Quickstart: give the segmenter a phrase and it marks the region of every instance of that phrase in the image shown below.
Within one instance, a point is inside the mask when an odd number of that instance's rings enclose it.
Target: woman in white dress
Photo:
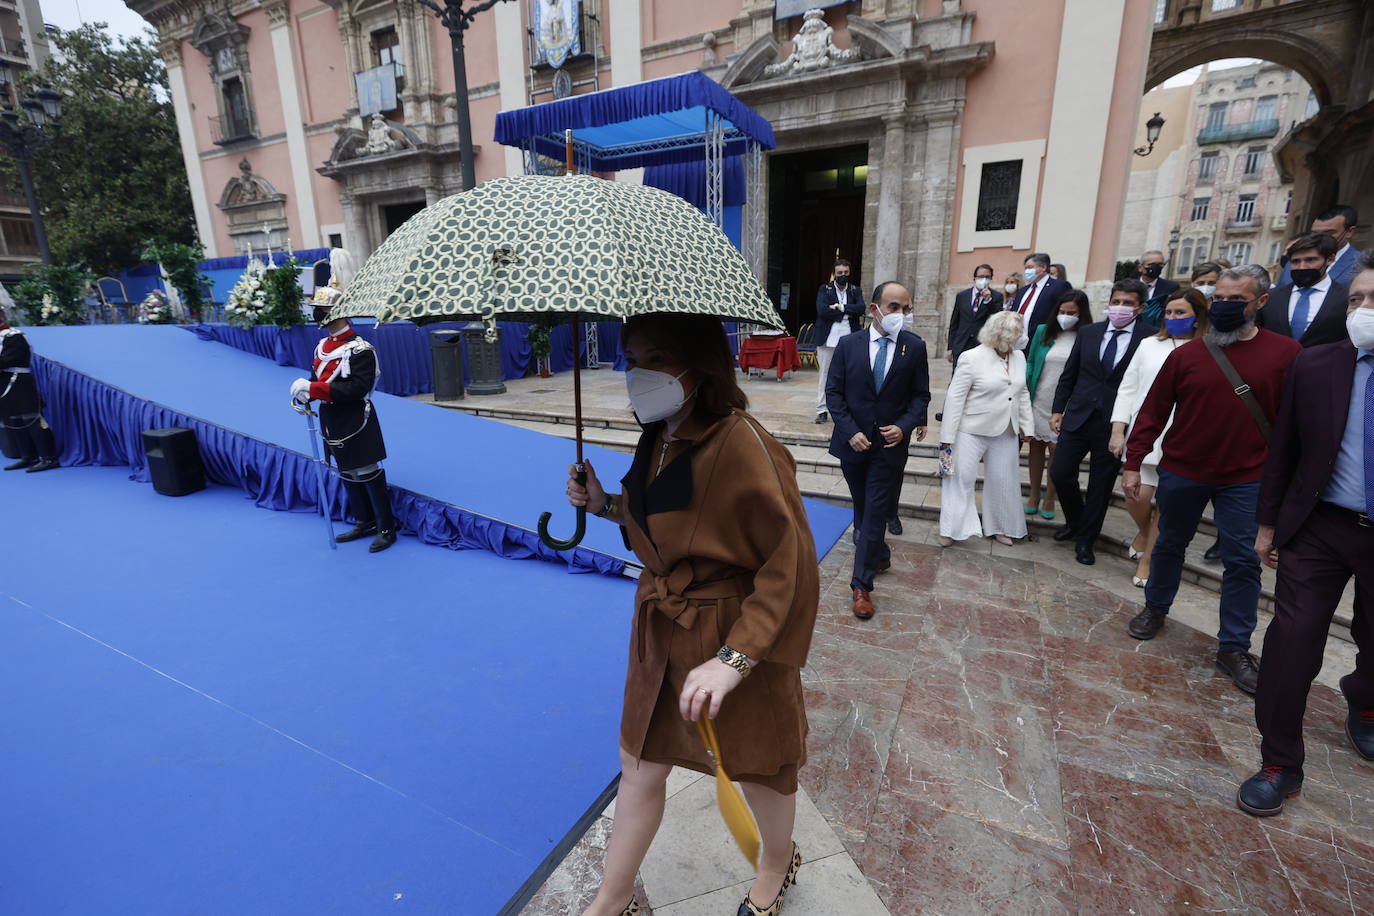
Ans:
[[[1061,297],[1054,320],[1041,323],[1027,349],[1027,388],[1031,395],[1034,426],[1028,447],[1029,467],[1029,491],[1024,513],[1031,516],[1038,511],[1044,519],[1055,519],[1055,490],[1052,481],[1046,480],[1046,471],[1052,462],[1057,435],[1050,427],[1050,419],[1056,388],[1076,338],[1076,330],[1092,323],[1088,297],[1080,290],[1071,290]],[[1042,503],[1041,489],[1042,479],[1045,484]]]
[[[939,527],[941,547],[981,534],[1008,545],[1027,534],[1024,514],[1019,509],[1019,441],[1030,434],[1032,425],[1031,404],[1026,388],[1025,358],[1017,345],[1024,342],[1024,322],[1015,312],[1003,311],[988,319],[978,336],[979,346],[962,354],[946,394],[941,429],[941,462],[947,474],[942,481],[941,508]],[[980,461],[984,466],[983,507],[981,523],[975,500],[975,489]]]
[[[1204,334],[1207,326],[1207,298],[1196,289],[1176,291],[1166,303],[1163,313],[1164,326],[1156,335],[1141,342],[1120,383],[1111,416],[1112,430],[1109,449],[1119,457],[1123,456],[1130,430],[1161,367],[1175,349]],[[1127,499],[1127,508],[1138,529],[1129,551],[1131,557],[1139,564],[1132,580],[1135,586],[1144,588],[1148,581],[1151,551],[1158,533],[1158,515],[1152,504],[1158,480],[1158,464],[1162,455],[1162,444],[1169,429],[1168,423],[1141,465],[1141,486],[1138,500]]]

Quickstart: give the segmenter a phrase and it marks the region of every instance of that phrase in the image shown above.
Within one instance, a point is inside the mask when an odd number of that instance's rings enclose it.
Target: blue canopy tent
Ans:
[[[605,173],[644,167],[644,183],[668,190],[698,206],[734,240],[757,277],[761,275],[763,223],[762,152],[776,147],[770,123],[707,76],[695,71],[687,73],[549,102],[496,115],[495,141],[524,151],[526,173],[550,172],[564,163],[566,129],[572,129],[575,161],[580,171]],[[598,353],[595,324],[588,324],[587,353]]]

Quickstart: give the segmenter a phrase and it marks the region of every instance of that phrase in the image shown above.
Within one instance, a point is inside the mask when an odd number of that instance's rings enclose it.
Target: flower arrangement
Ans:
[[[244,273],[229,292],[225,308],[226,321],[235,326],[249,328],[261,323],[261,315],[268,306],[267,291],[265,284],[267,268],[264,262],[250,255]]]
[[[57,304],[52,292],[44,292],[42,295],[40,311],[40,316],[42,324],[56,323],[60,323],[61,308]]]
[[[137,321],[142,324],[165,324],[176,323],[178,320],[165,293],[158,289],[153,289],[147,294],[138,307]]]
[[[290,327],[305,324],[305,314],[302,308],[304,294],[299,282],[303,264],[288,253],[287,258],[270,271],[264,279],[263,284],[266,305],[259,317],[262,322],[280,327]]]
[[[87,319],[86,297],[91,294],[90,287],[95,278],[81,266],[52,264],[33,267],[12,290],[13,298],[18,309],[24,313],[27,322],[42,325],[67,325],[84,323]]]

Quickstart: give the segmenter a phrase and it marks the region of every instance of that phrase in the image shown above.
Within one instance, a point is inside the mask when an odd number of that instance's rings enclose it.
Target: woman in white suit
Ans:
[[[1021,350],[1025,340],[1023,319],[1014,312],[1004,311],[989,318],[978,335],[979,346],[962,354],[946,394],[940,436],[942,459],[950,471],[941,484],[940,546],[982,534],[1007,545],[1027,534],[1019,480],[1019,442],[1033,431],[1032,403],[1026,387],[1025,358]],[[981,523],[974,496],[979,462],[984,464],[983,509]]]

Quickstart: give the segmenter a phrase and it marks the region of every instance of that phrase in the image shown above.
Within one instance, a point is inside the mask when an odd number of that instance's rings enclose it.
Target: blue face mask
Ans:
[[[1166,318],[1164,321],[1166,329],[1171,337],[1182,337],[1186,336],[1192,332],[1195,326],[1197,320],[1196,315],[1178,318]]]

